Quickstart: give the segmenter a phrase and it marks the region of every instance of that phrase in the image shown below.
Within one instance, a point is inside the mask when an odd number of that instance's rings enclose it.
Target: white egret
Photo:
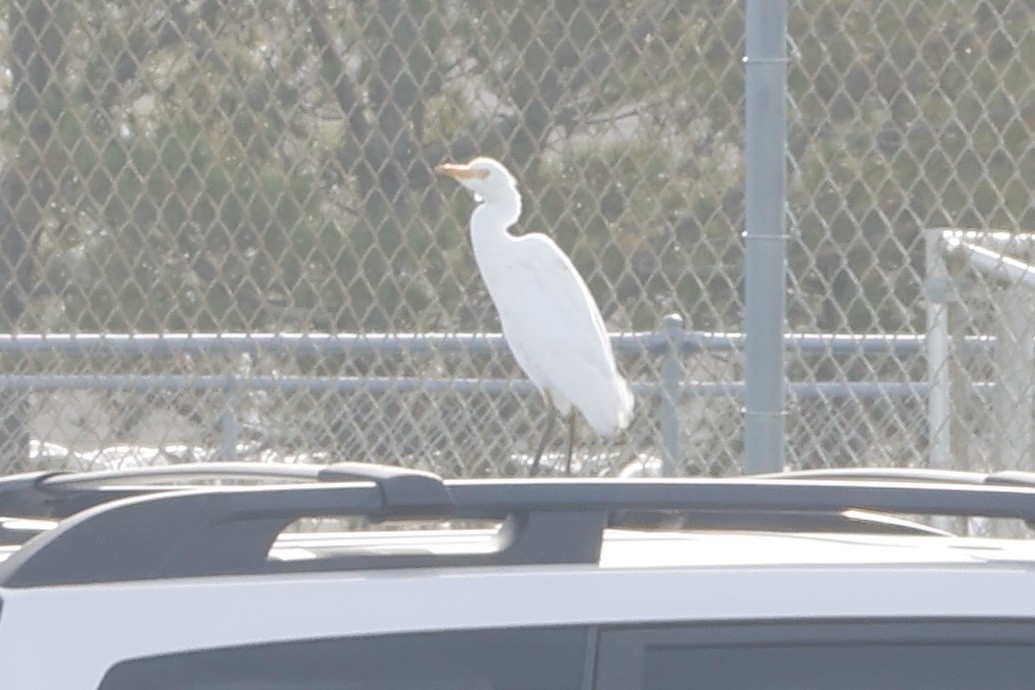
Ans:
[[[632,418],[634,399],[630,387],[617,370],[614,355],[601,313],[586,285],[569,258],[550,237],[535,232],[514,237],[507,230],[519,220],[522,204],[515,180],[505,167],[492,158],[478,157],[466,164],[445,163],[435,168],[438,173],[452,177],[473,193],[478,204],[470,218],[470,231],[475,259],[501,322],[503,334],[519,366],[544,395],[548,405],[569,418],[569,433],[566,472],[570,474],[575,431],[575,409],[579,410],[597,434],[610,437],[627,428]],[[535,476],[555,421],[552,408],[529,473]]]

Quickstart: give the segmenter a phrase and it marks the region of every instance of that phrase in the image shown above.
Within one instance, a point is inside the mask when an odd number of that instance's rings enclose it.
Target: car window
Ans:
[[[601,635],[598,655],[596,688],[600,690],[689,690],[697,687],[712,690],[908,690],[935,688],[942,690],[977,690],[991,687],[1007,690],[1035,687],[1035,626],[1028,624],[948,621],[935,623],[901,622],[872,624],[863,622],[831,624],[802,623],[791,625],[764,624],[604,631]]]
[[[525,690],[533,688],[579,689],[587,646],[587,631],[575,628],[547,628],[446,632],[353,638],[322,639],[207,650],[129,660],[119,663],[108,671],[98,690]]]
[[[698,687],[713,690],[749,690],[754,687],[772,690],[913,690],[924,688],[980,690],[986,688],[1032,688],[1035,681],[1035,646],[999,646],[931,643],[912,645],[871,644],[752,647],[709,647],[651,650],[645,661],[645,688],[652,690],[684,690]]]

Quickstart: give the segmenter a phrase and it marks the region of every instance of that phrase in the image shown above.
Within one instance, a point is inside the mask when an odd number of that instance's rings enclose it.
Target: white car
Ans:
[[[0,688],[15,690],[610,690],[867,688],[1035,688],[1035,545],[1027,539],[970,539],[894,516],[946,515],[1035,520],[1035,491],[1029,476],[923,472],[829,473],[721,480],[442,480],[431,474],[374,465],[278,466],[231,463],[90,474],[40,473],[0,478]]]

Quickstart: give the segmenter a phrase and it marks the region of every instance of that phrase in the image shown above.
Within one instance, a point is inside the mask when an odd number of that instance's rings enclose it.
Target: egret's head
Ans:
[[[486,157],[478,157],[465,164],[447,163],[436,166],[435,172],[453,177],[475,195],[475,199],[489,203],[520,203],[516,181],[506,168],[496,160]]]

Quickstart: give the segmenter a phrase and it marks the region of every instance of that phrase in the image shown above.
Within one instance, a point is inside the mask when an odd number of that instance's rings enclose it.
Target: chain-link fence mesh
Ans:
[[[526,199],[520,230],[546,231],[571,254],[613,331],[655,331],[666,314],[679,313],[692,331],[743,331],[744,19],[742,3],[695,0],[412,1],[10,0],[0,34],[7,67],[0,79],[4,142],[0,188],[0,330],[21,333],[493,333],[499,325],[471,255],[465,227],[471,199],[430,171],[440,161],[492,154],[516,173]],[[789,28],[789,328],[795,332],[924,335],[927,329],[924,230],[937,227],[1035,229],[1035,3],[1030,0],[879,0],[792,1]],[[318,352],[274,346],[219,350],[5,349],[0,420],[0,470],[180,461],[229,453],[251,458],[321,457],[421,465],[453,475],[520,473],[545,421],[542,401],[477,382],[521,377],[506,351],[363,349]],[[789,351],[790,405],[787,460],[795,467],[927,464],[936,430],[928,423],[929,373],[924,348],[896,349]],[[742,400],[735,384],[743,376],[741,350],[690,351],[680,372],[692,391],[677,407],[680,472],[727,475],[740,469]],[[996,465],[982,392],[1001,372],[989,349],[951,347],[953,445],[974,436],[961,463]],[[664,409],[650,391],[638,396],[637,415],[628,433],[611,443],[580,433],[576,463],[582,473],[598,473],[662,457]],[[962,268],[952,273],[953,339],[994,332],[1002,281]],[[661,382],[664,364],[658,353],[632,349],[619,354],[620,368],[636,383]],[[206,377],[233,377],[234,386],[198,384]]]
[[[792,164],[790,209],[794,240],[791,252],[791,329],[924,334],[932,311],[945,308],[946,301],[932,301],[932,291],[946,289],[944,299],[975,318],[969,327],[954,317],[951,336],[998,334],[1000,291],[1006,282],[969,271],[946,287],[925,282],[925,229],[953,226],[1006,230],[1010,235],[1035,230],[1031,190],[1035,177],[1035,90],[1031,87],[1035,57],[1035,3],[1023,1],[940,3],[882,1],[875,3],[839,2],[796,3],[789,27],[792,50],[790,155]],[[1002,466],[988,442],[1003,431],[986,414],[988,395],[979,395],[984,384],[1000,384],[1010,376],[982,349],[954,347],[952,356],[928,373],[923,349],[912,356],[824,358],[793,365],[800,377],[819,379],[914,380],[939,379],[954,390],[951,421],[928,424],[926,394],[841,400],[801,406],[802,416],[791,424],[799,461],[811,465],[924,463],[930,455],[930,444],[955,428],[954,455],[939,462],[978,469]],[[1031,439],[1009,438],[1027,456]],[[969,436],[974,440],[968,452],[961,444]],[[1032,398],[1029,380],[1023,397]]]

